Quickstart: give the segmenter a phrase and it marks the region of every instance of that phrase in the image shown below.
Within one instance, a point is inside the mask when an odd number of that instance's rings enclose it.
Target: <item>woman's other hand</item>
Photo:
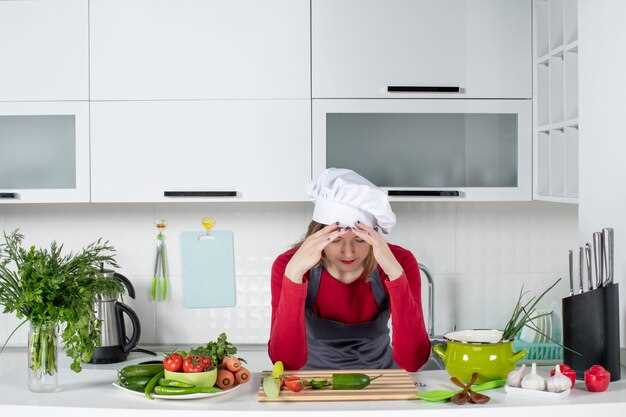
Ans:
[[[378,231],[367,225],[359,222],[351,230],[359,237],[364,240],[372,246],[374,256],[378,264],[389,278],[391,280],[399,278],[404,272],[403,268],[396,259],[383,236]]]
[[[306,238],[302,244],[294,254],[287,265],[285,271],[285,276],[295,283],[302,283],[303,275],[321,261],[322,252],[327,245],[337,238],[344,234],[346,230],[341,228],[336,224],[331,224]]]

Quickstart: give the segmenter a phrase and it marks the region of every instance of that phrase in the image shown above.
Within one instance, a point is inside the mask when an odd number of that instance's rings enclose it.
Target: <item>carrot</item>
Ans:
[[[234,374],[237,384],[241,384],[247,382],[250,378],[250,372],[247,368],[241,367],[239,371],[238,371]]]
[[[227,357],[224,357],[222,362],[226,369],[227,369],[232,372],[237,372],[240,368],[241,370],[241,363],[239,359],[235,357],[231,356]]]
[[[235,377],[232,372],[231,372],[227,370],[223,369],[218,371],[217,383],[218,387],[222,389],[226,389],[230,388],[235,385]]]

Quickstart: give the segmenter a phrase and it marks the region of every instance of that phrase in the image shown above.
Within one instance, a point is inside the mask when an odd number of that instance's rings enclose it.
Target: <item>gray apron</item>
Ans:
[[[319,317],[315,312],[313,308],[317,298],[321,278],[322,266],[317,266],[311,270],[309,276],[305,314],[308,348],[308,357],[305,368],[314,369],[379,369],[397,367],[393,360],[390,342],[388,323],[390,315],[387,295],[384,290],[382,280],[376,268],[371,275],[371,286],[379,311],[376,317],[370,322],[355,324],[348,324]]]

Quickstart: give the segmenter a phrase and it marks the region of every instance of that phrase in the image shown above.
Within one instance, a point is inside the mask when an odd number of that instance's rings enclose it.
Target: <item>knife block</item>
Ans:
[[[601,365],[611,373],[611,381],[620,380],[620,362],[619,289],[618,284],[610,284],[606,286],[583,293],[563,298],[562,303],[563,331],[563,345],[579,353],[576,353],[564,348],[564,362],[573,368],[576,372],[577,379],[584,379],[584,371],[595,364]]]

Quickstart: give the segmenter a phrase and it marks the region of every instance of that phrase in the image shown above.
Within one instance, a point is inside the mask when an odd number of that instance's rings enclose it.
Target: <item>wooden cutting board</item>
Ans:
[[[409,373],[400,369],[366,369],[364,370],[317,370],[285,371],[284,376],[296,375],[304,379],[321,378],[331,380],[332,373],[363,373],[372,378],[378,375],[383,375],[374,381],[367,387],[361,390],[334,390],[330,387],[318,390],[314,390],[308,387],[298,393],[285,390],[281,391],[280,396],[275,399],[267,398],[261,386],[257,394],[257,401],[262,402],[291,402],[314,401],[363,401],[386,400],[412,400],[416,399],[417,388]],[[262,374],[263,378],[272,373],[265,370]]]

